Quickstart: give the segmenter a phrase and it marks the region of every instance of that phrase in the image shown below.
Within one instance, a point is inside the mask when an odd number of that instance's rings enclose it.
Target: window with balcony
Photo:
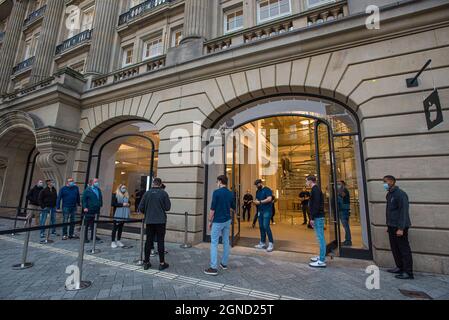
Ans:
[[[35,34],[29,38],[26,39],[24,48],[24,52],[23,61],[27,60],[30,58],[35,56],[35,54],[39,38],[40,34],[41,33],[37,33]]]
[[[163,48],[162,39],[163,38],[159,37],[158,38],[154,38],[144,42],[143,60],[144,60],[159,56],[163,54]]]
[[[94,14],[94,8],[92,7],[86,10],[82,13],[81,32],[88,30],[91,30],[93,26]]]
[[[258,23],[262,23],[268,21],[284,16],[291,14],[291,0],[259,0],[257,4],[257,17]]]
[[[320,6],[326,4],[335,2],[337,0],[306,0],[307,8],[312,8]]]
[[[235,31],[243,28],[243,9],[244,8],[240,7],[232,10],[225,11],[224,16],[224,32],[227,33]]]
[[[30,3],[28,9],[28,14],[30,14],[36,11],[40,8],[46,4],[46,0],[35,0],[28,3]]]
[[[125,67],[132,64],[133,62],[133,56],[134,50],[132,46],[130,46],[122,49],[122,67]]]
[[[179,46],[181,41],[182,41],[183,37],[183,29],[181,28],[176,28],[171,31],[172,37],[171,45],[172,47],[176,47]]]

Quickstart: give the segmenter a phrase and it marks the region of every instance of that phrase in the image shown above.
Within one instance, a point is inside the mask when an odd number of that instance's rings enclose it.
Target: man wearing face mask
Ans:
[[[408,238],[408,231],[411,226],[411,222],[409,214],[409,202],[408,195],[396,185],[396,178],[389,175],[384,177],[384,189],[388,192],[386,198],[387,202],[386,209],[386,221],[388,229],[389,239],[392,253],[396,264],[396,268],[388,270],[388,272],[395,274],[397,279],[407,280],[408,279],[414,279],[413,270],[413,261],[412,254]]]
[[[56,210],[57,192],[55,188],[52,180],[46,180],[47,187],[42,190],[39,195],[39,204],[42,210],[40,218],[40,225],[42,226],[46,225],[47,217],[50,212],[50,225],[56,225]],[[41,242],[45,242],[45,236],[46,230],[41,229],[40,234]],[[52,228],[51,231],[52,235],[58,236],[56,232],[56,228]]]
[[[88,237],[87,238],[89,227],[91,230],[91,238],[93,241],[94,231],[94,225],[95,217],[100,214],[101,207],[103,206],[103,200],[102,193],[100,189],[100,184],[98,179],[93,179],[90,183],[88,188],[84,191],[82,199],[82,203],[85,222],[85,232],[84,236],[87,243],[89,242]]]
[[[57,200],[57,210],[60,211],[62,202],[63,223],[66,223],[70,221],[70,223],[75,223],[77,207],[80,206],[80,196],[79,189],[76,185],[73,178],[69,178],[67,181],[67,185],[62,188],[59,192]],[[75,225],[71,224],[69,228],[66,226],[63,227],[62,232],[63,236],[62,240],[78,238],[74,236]]]
[[[29,191],[26,197],[26,198],[28,202],[28,207],[29,211],[28,211],[26,219],[26,223],[30,223],[29,224],[30,227],[32,223],[32,219],[35,218],[40,210],[39,201],[39,196],[40,192],[44,189],[44,182],[40,179],[35,186],[31,189]],[[35,219],[36,221],[36,225],[40,224],[39,223],[39,219]]]
[[[272,217],[273,203],[273,194],[271,189],[264,186],[262,181],[263,180],[259,179],[255,181],[255,185],[257,188],[256,199],[253,203],[257,206],[257,215],[258,215],[261,239],[259,244],[254,247],[257,249],[266,249],[267,252],[272,252],[274,249],[274,241],[270,225],[270,221]],[[266,248],[266,241],[267,235],[269,240],[269,244]]]

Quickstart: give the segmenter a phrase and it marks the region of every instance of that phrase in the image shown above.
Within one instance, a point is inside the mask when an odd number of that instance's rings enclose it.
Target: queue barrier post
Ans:
[[[29,230],[26,234],[22,256],[22,263],[14,265],[13,266],[13,270],[22,270],[31,268],[34,264],[30,262],[27,262],[27,257],[29,244],[30,236],[30,232]],[[31,219],[29,219],[27,223],[29,226],[30,228],[31,226]]]
[[[192,247],[192,245],[188,243],[188,212],[185,212],[185,221],[184,238],[184,245],[183,243],[180,247],[183,249],[187,249]]]
[[[82,215],[81,217],[82,221],[80,233],[80,245],[78,257],[78,279],[76,279],[74,285],[68,284],[66,282],[65,289],[68,291],[77,291],[85,289],[91,286],[92,285],[92,281],[84,281],[82,280],[82,276],[84,256],[85,245],[86,229],[84,216]]]
[[[145,219],[142,219],[140,234],[140,249],[139,258],[134,261],[135,264],[136,262],[136,265],[141,266],[144,264],[144,259],[143,255],[144,247],[144,223]]]
[[[96,254],[101,252],[101,250],[100,249],[96,249],[97,235],[97,221],[95,221],[94,224],[94,232],[93,241],[93,245],[92,249],[89,252],[92,254]],[[97,216],[96,220],[99,220],[99,214],[98,217]]]
[[[16,230],[17,226],[17,222],[20,212],[20,207],[17,207],[16,212],[14,223],[14,230]],[[10,234],[13,236],[16,234],[14,232]]]

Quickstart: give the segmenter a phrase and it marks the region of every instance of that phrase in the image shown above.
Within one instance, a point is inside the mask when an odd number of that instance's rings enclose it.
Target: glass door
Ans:
[[[241,220],[241,212],[240,197],[241,193],[240,172],[240,164],[236,162],[237,143],[236,138],[234,135],[233,140],[232,152],[231,172],[230,187],[234,195],[234,199],[236,207],[236,210],[232,212],[231,239],[231,243],[232,247],[236,246],[240,238]]]
[[[316,149],[317,155],[316,159],[317,165],[317,172],[319,184],[324,196],[325,224],[325,235],[328,246],[328,252],[335,250],[339,253],[339,238],[338,217],[337,208],[335,167],[334,169],[335,162],[333,158],[333,146],[330,129],[325,123],[317,122],[315,127],[316,145]]]

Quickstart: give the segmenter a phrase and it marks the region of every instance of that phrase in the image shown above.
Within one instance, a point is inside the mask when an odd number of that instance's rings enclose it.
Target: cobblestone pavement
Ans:
[[[19,271],[12,270],[12,265],[20,262],[22,252],[24,235],[0,236],[0,299],[130,299],[134,300],[143,299],[171,300],[176,299],[194,300],[285,299],[361,299],[365,300],[374,299],[409,299],[402,295],[399,289],[425,292],[434,299],[449,299],[449,276],[425,274],[416,274],[416,280],[405,282],[395,279],[385,271],[381,271],[380,290],[369,290],[364,286],[368,275],[364,271],[369,262],[359,262],[337,258],[329,263],[329,268],[322,270],[310,269],[306,262],[288,261],[275,254],[270,256],[251,249],[234,250],[229,265],[229,270],[223,271],[216,277],[207,276],[202,272],[208,264],[209,253],[205,244],[189,249],[181,249],[177,244],[167,244],[168,254],[166,260],[171,264],[167,272],[159,272],[154,267],[148,272],[136,267],[134,261],[139,255],[139,246],[136,240],[124,239],[125,243],[133,247],[129,249],[111,249],[109,240],[99,245],[100,253],[93,255],[89,253],[92,244],[86,244],[86,253],[82,279],[92,281],[92,286],[88,289],[76,292],[66,292],[64,287],[67,276],[65,272],[67,266],[76,264],[79,246],[79,241],[62,241],[58,236],[53,244],[40,245],[35,231],[31,238],[28,261],[35,263],[32,268]],[[158,259],[153,257],[153,265],[158,265]]]

